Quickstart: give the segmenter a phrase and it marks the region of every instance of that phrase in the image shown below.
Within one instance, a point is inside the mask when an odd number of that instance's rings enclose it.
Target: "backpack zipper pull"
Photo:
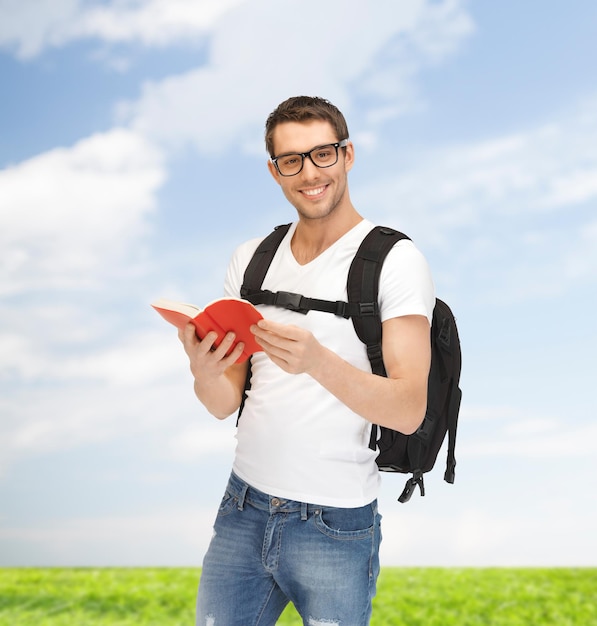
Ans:
[[[402,493],[398,499],[399,502],[404,503],[409,501],[417,485],[418,485],[420,490],[421,496],[425,496],[425,490],[424,485],[423,474],[421,470],[415,470],[412,477],[407,480],[406,484]]]

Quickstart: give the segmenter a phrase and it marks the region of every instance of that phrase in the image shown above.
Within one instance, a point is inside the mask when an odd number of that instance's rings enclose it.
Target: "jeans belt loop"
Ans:
[[[305,522],[308,518],[308,506],[306,502],[301,502],[301,520]]]
[[[238,510],[241,511],[243,510],[245,500],[248,488],[248,484],[244,483],[241,491],[238,497]]]

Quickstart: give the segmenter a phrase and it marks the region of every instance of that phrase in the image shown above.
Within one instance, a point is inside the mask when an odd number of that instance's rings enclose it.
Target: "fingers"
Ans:
[[[221,364],[225,369],[234,364],[242,354],[244,350],[244,342],[238,342],[234,347],[230,354],[221,359]]]
[[[232,356],[236,355],[232,361],[233,364],[244,350],[244,343],[240,342],[232,348],[236,339],[235,333],[229,331],[216,348],[215,343],[217,337],[216,333],[209,333],[203,341],[202,344],[209,343],[209,349],[212,353],[214,358],[219,361],[230,361]],[[230,354],[226,356],[230,350]]]
[[[288,342],[288,340],[271,332],[265,331],[257,328],[254,333],[255,339],[257,343],[271,359],[274,356],[280,356],[281,353],[286,351],[283,346],[283,344]]]
[[[308,371],[316,355],[318,344],[311,333],[305,329],[296,326],[280,324],[269,320],[260,320],[258,324],[251,328],[257,342],[262,348],[269,358],[286,372],[296,374]]]
[[[304,334],[305,330],[297,326],[282,324],[266,319],[262,319],[255,325],[251,327],[251,332],[257,336],[261,336],[265,337],[267,333],[292,340],[299,340]]]
[[[195,326],[191,323],[189,323],[182,328],[178,330],[178,336],[181,342],[186,346],[191,346],[198,343]]]
[[[210,332],[201,340],[197,337],[195,328],[193,324],[189,324],[178,331],[178,335],[191,362],[191,370],[198,375],[202,372],[220,373],[230,366],[234,364],[241,355],[244,349],[244,343],[239,341],[235,346],[236,335],[232,332],[227,333],[221,341],[216,345],[218,337],[216,332]]]
[[[268,320],[261,320],[257,325],[250,327],[253,333],[257,342],[270,357],[275,356],[286,361],[294,355],[299,355],[303,353],[312,336],[310,332],[296,326],[279,324]]]

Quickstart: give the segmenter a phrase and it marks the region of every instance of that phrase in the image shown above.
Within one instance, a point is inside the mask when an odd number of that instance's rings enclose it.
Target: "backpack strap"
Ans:
[[[453,314],[448,305],[441,300],[437,299],[433,317],[443,318],[443,322],[437,324],[439,328],[435,340],[445,361],[444,366],[445,372],[453,372],[449,382],[449,396],[447,402],[447,422],[448,444],[446,470],[444,476],[444,480],[449,483],[454,483],[456,462],[455,455],[455,447],[458,416],[461,402],[462,392],[459,386],[459,376],[461,368],[461,355],[459,345],[458,333]]]
[[[259,292],[263,281],[275,254],[281,242],[291,226],[291,223],[283,225],[279,225],[266,237],[262,241],[257,248],[245,270],[242,284],[240,292],[241,297],[250,301],[254,304],[257,304],[250,299],[251,294]],[[243,393],[237,416],[237,425],[244,407],[245,402],[247,397],[247,393],[251,386],[251,358],[249,358],[247,371]]]
[[[246,269],[244,275],[240,293],[241,297],[247,299],[246,296],[256,291],[259,291],[275,254],[281,242],[287,233],[292,224],[288,224],[276,226],[274,230],[266,237],[262,241],[257,248]]]
[[[410,239],[406,235],[390,228],[377,226],[370,231],[361,244],[352,262],[349,270],[347,288],[349,303],[359,303],[360,307],[359,313],[353,317],[353,324],[358,337],[366,346],[373,373],[386,377],[381,348],[382,327],[378,302],[379,279],[385,258],[394,245],[402,239]]]
[[[381,340],[382,336],[382,326],[378,302],[379,279],[385,258],[394,245],[402,239],[410,239],[404,234],[388,227],[376,226],[370,231],[361,244],[351,264],[348,276],[347,290],[349,303],[360,303],[360,314],[352,318],[353,324],[358,337],[366,346],[367,353],[373,373],[385,377],[386,373],[383,361]],[[372,424],[369,447],[374,451],[377,447],[378,426]]]
[[[262,304],[275,306],[288,309],[302,314],[306,314],[311,310],[330,313],[347,319],[360,313],[357,305],[343,301],[333,301],[311,298],[296,293],[283,291],[272,292],[272,291],[259,289],[253,290],[241,290],[241,297],[249,301],[255,305]]]
[[[448,419],[448,446],[446,470],[444,476],[444,480],[453,485],[455,478],[455,470],[456,464],[455,453],[455,449],[457,426],[457,422],[461,401],[462,393],[457,383],[454,385],[451,391]]]

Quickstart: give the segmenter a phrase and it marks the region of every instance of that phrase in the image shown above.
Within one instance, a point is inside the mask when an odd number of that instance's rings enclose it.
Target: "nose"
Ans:
[[[318,178],[320,173],[320,168],[316,166],[312,160],[310,155],[307,155],[303,160],[303,166],[300,174],[304,176],[311,177],[314,173],[316,178]]]

